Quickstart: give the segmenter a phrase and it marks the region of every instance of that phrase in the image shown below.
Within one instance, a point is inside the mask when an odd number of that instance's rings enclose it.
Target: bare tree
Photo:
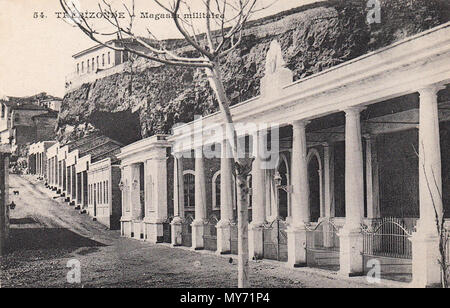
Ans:
[[[69,16],[75,16],[72,20],[79,29],[95,42],[117,51],[126,51],[141,57],[164,64],[197,68],[205,70],[210,86],[214,92],[226,127],[226,131],[234,160],[234,170],[237,179],[238,219],[238,286],[242,288],[249,286],[248,275],[248,198],[249,189],[247,182],[251,169],[252,161],[239,156],[237,150],[238,140],[230,110],[230,100],[227,96],[221,74],[220,59],[236,49],[242,41],[244,28],[250,17],[256,12],[264,9],[273,4],[264,5],[261,0],[202,0],[203,30],[199,32],[199,27],[192,17],[192,9],[188,0],[155,0],[151,1],[168,14],[173,21],[176,29],[188,46],[191,46],[196,56],[185,56],[173,48],[169,48],[165,41],[157,38],[158,29],[146,28],[146,38],[137,35],[135,29],[136,13],[134,0],[127,5],[124,1],[120,1],[127,14],[126,22],[118,18],[117,13],[113,5],[105,0],[98,2],[98,11],[104,14],[102,18],[110,30],[100,30],[80,12],[77,6],[65,0],[59,0],[65,13]],[[114,38],[119,44],[112,44],[112,38]]]
[[[437,181],[433,170],[431,168],[431,175],[427,170],[425,163],[426,157],[424,157],[422,162],[419,155],[416,150],[416,155],[418,155],[421,162],[421,167],[424,173],[428,192],[430,193],[434,212],[435,222],[438,238],[439,236],[439,258],[438,262],[440,266],[441,270],[441,280],[442,288],[448,288],[449,284],[448,284],[450,264],[448,262],[448,245],[450,237],[450,232],[446,229],[445,224],[445,212],[442,207],[443,199],[441,188]],[[434,189],[437,193],[437,197],[433,192]],[[424,146],[422,143],[422,149]]]

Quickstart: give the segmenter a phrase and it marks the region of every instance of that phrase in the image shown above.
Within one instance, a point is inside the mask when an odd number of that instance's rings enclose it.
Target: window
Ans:
[[[90,68],[90,60],[87,60],[87,71],[89,74]]]
[[[195,207],[195,176],[193,171],[185,171],[184,178],[184,196],[185,208],[188,207]]]
[[[127,51],[123,51],[122,56],[122,60],[123,62],[127,62],[128,60],[128,53]]]
[[[112,64],[111,63],[111,56],[110,58],[111,53],[109,51],[108,53],[108,65]]]
[[[108,179],[105,183],[106,197],[106,202],[109,203],[109,190]]]
[[[104,186],[103,190],[104,198],[103,198],[105,205],[107,202],[107,190],[106,181],[103,182],[103,188]]]
[[[5,116],[5,105],[2,104],[1,115],[2,118],[6,117]]]
[[[99,56],[97,56],[96,59],[97,68],[99,68]]]
[[[81,64],[77,63],[77,74],[81,73],[80,72],[80,65]]]
[[[103,202],[103,193],[102,195],[103,186],[101,182],[99,184],[98,182],[99,190],[99,204],[102,204]]]
[[[95,69],[95,58],[92,58],[92,71],[96,70]]]
[[[83,74],[84,72],[84,60],[81,64],[81,70]]]
[[[102,54],[102,67],[106,66],[105,65],[105,54]]]

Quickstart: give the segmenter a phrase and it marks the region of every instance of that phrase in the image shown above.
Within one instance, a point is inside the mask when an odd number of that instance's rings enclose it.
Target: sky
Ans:
[[[65,77],[74,71],[74,67],[72,55],[96,44],[78,29],[65,22],[61,18],[57,18],[57,13],[62,11],[58,0],[0,0],[0,97],[7,96],[28,96],[43,92],[60,97],[64,96]],[[318,1],[319,0],[260,0],[262,5],[272,5],[254,17],[256,18],[274,14],[291,8]],[[137,24],[137,29],[144,29],[148,26],[160,38],[176,37],[176,33],[170,20],[154,20],[138,19]],[[136,0],[136,12],[163,13],[163,10],[149,0]],[[82,11],[96,9],[96,0],[71,0],[78,4]],[[108,0],[120,11],[125,11],[122,5],[123,0]],[[193,12],[202,5],[203,0],[192,0]],[[36,19],[35,13],[39,13]],[[42,12],[44,17],[40,18]],[[161,0],[166,2],[171,0]]]

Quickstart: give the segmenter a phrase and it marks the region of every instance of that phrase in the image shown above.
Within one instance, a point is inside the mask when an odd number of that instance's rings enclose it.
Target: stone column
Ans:
[[[328,144],[324,144],[324,200],[324,216],[326,220],[330,220],[334,215],[333,211],[334,207],[333,205],[334,199],[334,162],[333,147]],[[330,231],[330,226],[328,223],[324,225],[324,247],[333,247],[334,243]]]
[[[346,221],[344,226],[339,233],[340,241],[340,273],[347,276],[352,276],[361,275],[363,271],[363,261],[361,256],[363,240],[361,232],[361,225],[364,213],[363,209],[364,205],[364,180],[363,157],[361,129],[360,115],[362,108],[355,107],[346,110],[345,147],[346,151],[345,156],[345,196]]]
[[[178,246],[182,245],[182,224],[184,217],[184,192],[183,169],[183,162],[181,154],[174,154],[174,176],[173,174],[174,182],[174,218],[171,224],[171,246]]]
[[[293,124],[293,134],[292,157],[291,169],[292,171],[291,178],[293,189],[291,200],[292,200],[292,222],[289,226],[287,233],[288,239],[288,265],[293,267],[306,266],[306,228],[305,224],[310,221],[309,196],[309,189],[307,161],[306,129],[307,121],[295,121]]]
[[[366,143],[366,165],[367,205],[367,218],[372,220],[380,217],[379,198],[379,184],[378,163],[376,149],[376,138],[369,135],[365,135]]]
[[[257,132],[253,137],[253,155],[255,159],[252,168],[252,209],[253,211],[252,216],[252,221],[249,227],[249,259],[263,259],[263,226],[266,220],[265,187],[265,170],[262,165],[262,159],[264,142],[261,141],[265,136],[263,132]]]
[[[203,238],[204,232],[204,225],[206,217],[206,193],[205,186],[206,188],[205,178],[203,154],[203,149],[200,147],[195,150],[195,219],[191,225],[192,227],[192,248],[196,250],[204,249],[204,242]]]
[[[130,167],[130,181],[131,179],[130,186],[129,197],[130,202],[131,216],[133,220],[141,220],[143,216],[140,199],[140,164],[131,164]]]
[[[231,151],[229,151],[229,147],[228,140],[223,140],[221,146],[221,160],[220,183],[220,205],[221,219],[217,224],[217,254],[223,254],[231,252],[231,227],[230,223],[233,219],[233,190],[232,167],[232,158]]]
[[[122,190],[122,206],[121,229],[121,235],[127,237],[131,237],[131,223],[132,219],[131,204],[130,196],[131,186],[131,168],[130,164],[122,167],[121,176],[122,177],[121,182],[123,187]]]
[[[432,86],[419,90],[420,98],[419,153],[419,188],[420,210],[420,219],[417,224],[416,232],[412,235],[413,279],[413,285],[416,287],[429,287],[441,284],[441,271],[438,261],[440,257],[439,248],[439,237],[436,225],[436,212],[440,221],[443,215],[441,155],[437,93],[444,87]]]
[[[163,242],[163,224],[166,220],[168,215],[167,192],[167,164],[165,147],[160,151],[158,156],[150,160],[147,160],[145,173],[146,207],[147,212],[145,217],[147,240],[152,243],[159,243]]]

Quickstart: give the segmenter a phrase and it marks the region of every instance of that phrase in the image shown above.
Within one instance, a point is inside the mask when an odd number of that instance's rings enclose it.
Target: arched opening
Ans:
[[[320,156],[317,150],[312,149],[308,156],[308,169],[309,191],[310,217],[311,222],[317,222],[321,216],[321,195],[322,191],[321,182],[321,174],[322,170],[321,165]]]
[[[185,171],[184,174],[184,202],[185,210],[192,211],[195,207],[195,175],[193,171]]]

